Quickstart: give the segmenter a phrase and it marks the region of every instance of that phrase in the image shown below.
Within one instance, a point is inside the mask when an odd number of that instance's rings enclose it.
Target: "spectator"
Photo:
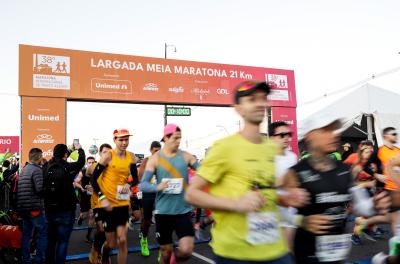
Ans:
[[[350,154],[354,153],[353,147],[352,147],[350,143],[346,143],[342,146],[343,148],[342,159],[343,161],[347,159],[348,156],[350,156]]]
[[[37,148],[32,148],[29,152],[29,164],[23,168],[19,178],[17,196],[17,209],[20,213],[23,219],[22,259],[23,263],[32,263],[30,253],[30,245],[31,239],[35,239],[32,235],[33,230],[36,229],[37,233],[36,238],[36,251],[35,262],[36,264],[45,263],[45,253],[47,245],[47,227],[44,210],[43,189],[43,171],[40,165],[42,161],[42,150]]]
[[[45,209],[48,226],[48,243],[46,259],[47,263],[51,264],[56,263],[65,263],[69,240],[75,219],[75,214],[77,199],[75,195],[73,183],[75,177],[83,167],[85,163],[85,154],[80,145],[77,146],[79,157],[77,161],[69,163],[67,160],[70,153],[67,146],[63,144],[58,144],[54,147],[52,159],[44,166],[44,181],[45,203]]]

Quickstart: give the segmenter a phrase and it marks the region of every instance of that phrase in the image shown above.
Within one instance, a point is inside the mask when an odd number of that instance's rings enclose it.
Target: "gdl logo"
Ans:
[[[219,88],[216,90],[217,94],[222,95],[229,95],[229,93],[228,89],[223,88]]]

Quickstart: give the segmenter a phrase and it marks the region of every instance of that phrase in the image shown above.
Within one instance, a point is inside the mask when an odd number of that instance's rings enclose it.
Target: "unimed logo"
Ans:
[[[48,150],[43,152],[42,156],[45,158],[50,157],[50,159],[53,155],[53,150],[51,149]]]
[[[45,121],[56,122],[60,121],[60,116],[58,115],[40,115],[28,114],[28,120],[33,121]]]

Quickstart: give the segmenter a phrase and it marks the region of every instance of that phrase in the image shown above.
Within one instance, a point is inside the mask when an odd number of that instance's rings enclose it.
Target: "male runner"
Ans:
[[[345,234],[345,224],[349,211],[349,205],[353,198],[350,193],[350,189],[353,185],[353,178],[350,172],[350,167],[342,162],[331,159],[328,155],[336,150],[339,140],[339,136],[337,132],[341,127],[340,120],[324,116],[311,121],[307,125],[308,131],[304,137],[307,149],[310,154],[309,158],[301,161],[289,170],[285,178],[285,187],[299,186],[307,190],[311,196],[311,203],[297,210],[299,214],[304,216],[302,224],[297,230],[294,243],[294,251],[296,262],[304,264],[326,263],[335,264],[342,263],[347,257],[351,248],[351,234]],[[375,198],[376,208],[383,214],[390,204],[390,200],[386,193],[381,193]],[[371,204],[370,208],[364,204],[371,215],[375,205]],[[354,203],[354,209],[361,208],[361,203]],[[365,197],[365,202],[370,198]]]
[[[280,215],[277,207],[278,197],[275,187],[275,172],[274,159],[278,150],[277,146],[260,134],[260,125],[264,119],[267,106],[267,96],[271,88],[266,82],[246,81],[236,86],[234,107],[236,111],[244,120],[244,128],[238,133],[215,142],[206,156],[186,193],[186,200],[197,207],[208,208],[212,210],[215,224],[212,230],[212,240],[211,245],[216,256],[216,263],[221,264],[227,263],[244,264],[256,263],[263,264],[287,264],[293,262],[280,226]],[[300,205],[306,202],[306,195],[298,189],[297,194],[286,200],[288,205]],[[204,191],[208,186],[209,192]]]
[[[94,239],[92,247],[89,258],[89,262],[93,264],[106,263],[110,260],[106,259],[102,260],[102,256],[101,252],[103,247],[107,247],[107,245],[104,245],[106,240],[105,235],[103,224],[103,210],[99,201],[99,198],[97,194],[93,192],[93,188],[92,186],[88,189],[92,192],[91,201],[91,207],[93,211],[93,214],[96,225],[96,232],[94,236]],[[113,149],[109,144],[106,143],[101,145],[99,149],[99,154],[101,158],[107,153]],[[98,163],[94,163],[93,165],[87,168],[86,173],[87,176],[92,177],[94,170]],[[106,249],[105,251],[110,251]]]
[[[87,169],[91,167],[95,162],[95,157],[88,157],[86,163],[86,167],[80,171],[77,177],[74,181],[74,187],[80,191],[80,198],[79,202],[80,206],[80,215],[77,222],[80,226],[84,220],[88,219],[88,231],[86,237],[86,242],[92,243],[91,233],[93,229],[95,222],[94,224],[93,212],[91,208],[91,200],[92,192],[90,191],[91,187],[90,182],[90,177],[87,173]]]
[[[282,121],[277,121],[271,123],[268,128],[268,134],[271,140],[279,146],[278,154],[275,158],[276,173],[275,173],[277,180],[277,185],[281,185],[282,179],[286,174],[289,168],[293,166],[297,163],[297,155],[289,150],[290,145],[292,136],[292,133],[289,126],[286,122]],[[293,250],[293,243],[295,231],[296,226],[292,226],[290,219],[294,217],[297,211],[295,208],[279,207],[282,215],[286,217],[283,218],[288,218],[288,221],[283,221],[281,225],[284,229],[285,232],[285,236],[291,250]]]
[[[142,201],[141,199],[142,207],[142,214],[141,229],[140,234],[141,254],[146,257],[150,255],[150,252],[148,246],[148,238],[147,240],[149,230],[151,225],[151,221],[155,204],[156,193],[148,193],[142,191]],[[138,175],[139,177],[139,181],[141,181],[144,174],[147,163],[150,157],[146,157],[142,162],[139,171]],[[152,156],[161,149],[161,144],[157,141],[153,141],[150,147],[150,152]],[[156,180],[154,176],[151,182],[155,184]]]
[[[127,223],[129,218],[130,186],[137,184],[137,175],[136,160],[134,154],[127,150],[130,135],[128,129],[116,129],[113,134],[114,138],[115,148],[102,156],[93,173],[92,184],[95,193],[99,196],[99,200],[104,211],[104,229],[106,233],[107,244],[108,248],[113,248],[118,247],[118,264],[125,264],[127,259]],[[133,178],[131,185],[128,183],[129,172]],[[107,258],[103,251],[103,260]]]
[[[189,153],[179,149],[181,138],[181,130],[177,125],[169,124],[165,126],[162,140],[165,143],[162,149],[150,157],[147,163],[140,187],[143,192],[151,192],[156,193],[156,229],[158,242],[160,245],[160,255],[159,262],[164,264],[185,261],[191,256],[194,245],[194,231],[192,221],[192,206],[185,201],[184,197],[188,183],[188,166],[195,169],[199,166],[194,156]],[[172,234],[174,230],[179,240],[179,249],[174,252]],[[158,185],[150,184],[154,174]]]

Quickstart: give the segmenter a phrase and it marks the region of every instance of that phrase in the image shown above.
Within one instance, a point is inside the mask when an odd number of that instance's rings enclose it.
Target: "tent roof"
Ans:
[[[304,127],[308,122],[308,120],[316,118],[323,118],[326,116],[341,118],[350,126],[356,118],[360,121],[362,114],[386,113],[387,114],[396,114],[400,115],[400,107],[397,106],[400,104],[400,94],[395,93],[370,84],[366,84],[343,96],[315,113],[300,121],[298,126],[299,134],[300,136],[304,135]]]

